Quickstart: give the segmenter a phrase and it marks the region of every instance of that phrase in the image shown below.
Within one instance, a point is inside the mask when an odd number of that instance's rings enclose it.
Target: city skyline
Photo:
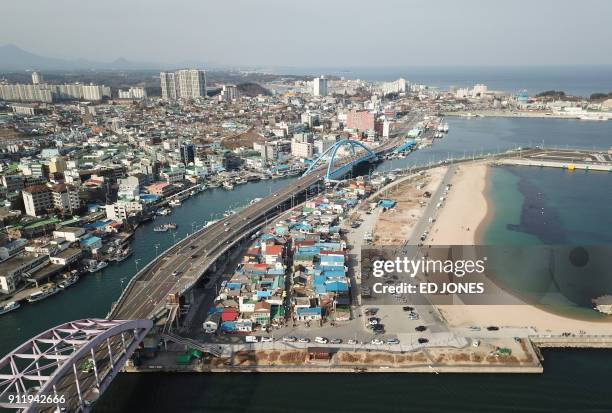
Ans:
[[[26,1],[4,5],[5,14],[12,17],[0,28],[2,44],[14,44],[35,54],[63,59],[83,59],[95,61],[113,61],[119,58],[165,65],[186,65],[194,62],[211,66],[262,66],[310,67],[466,65],[507,66],[594,64],[612,64],[611,47],[607,41],[611,35],[612,3],[595,0],[583,2],[578,8],[575,3],[546,1],[491,5],[475,0],[460,2],[440,1],[429,5],[412,2],[386,1],[374,8],[368,2],[349,2],[342,0],[331,3],[312,1],[300,9],[281,1],[271,0],[254,3],[240,1],[221,4],[203,4],[189,0],[178,1],[162,15],[152,12],[163,6],[158,1],[148,2],[146,10],[141,2],[93,4],[62,0],[49,4]],[[27,20],[37,28],[36,32],[24,32],[19,25]],[[62,17],[70,20],[70,25],[56,25]],[[112,26],[122,30],[107,30]]]

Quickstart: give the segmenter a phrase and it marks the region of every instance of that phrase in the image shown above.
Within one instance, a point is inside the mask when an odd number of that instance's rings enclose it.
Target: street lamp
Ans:
[[[134,261],[136,268],[136,273],[138,273],[139,272],[138,265],[140,261],[140,259],[134,259]]]
[[[156,251],[156,259],[158,256],[158,252],[159,244],[155,244],[154,246]]]

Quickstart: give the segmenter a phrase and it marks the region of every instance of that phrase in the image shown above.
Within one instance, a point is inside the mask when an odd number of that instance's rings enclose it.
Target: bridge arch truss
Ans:
[[[352,166],[364,161],[377,158],[376,154],[361,142],[348,139],[344,139],[337,142],[322,153],[308,168],[303,175],[306,175],[316,169],[328,159],[328,164],[325,177],[326,181],[332,180],[345,174]],[[354,158],[347,163],[334,170],[334,164],[338,151],[342,147],[349,147],[352,152],[352,158]],[[356,149],[364,149],[366,153],[361,156],[357,157]]]
[[[87,398],[87,394],[98,396],[104,391],[145,337],[154,324],[151,320],[125,320],[84,319],[65,323],[50,329],[25,342],[0,360],[0,407],[33,411],[41,407],[35,404],[23,403],[7,403],[9,395],[64,396],[65,402],[58,402],[56,408],[67,407],[69,411],[86,411],[91,401],[96,401]]]

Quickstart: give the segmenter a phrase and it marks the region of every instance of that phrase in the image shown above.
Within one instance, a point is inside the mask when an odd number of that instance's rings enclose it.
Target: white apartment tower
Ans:
[[[173,73],[165,72],[160,72],[160,78],[162,98],[167,100],[184,99],[192,99],[206,96],[206,80],[205,71],[196,69],[183,69]]]
[[[175,74],[171,72],[160,72],[161,93],[162,99],[167,100],[177,100],[177,91],[175,78]]]
[[[313,95],[316,96],[327,96],[327,79],[323,76],[312,79],[314,80],[313,81]]]
[[[32,82],[35,86],[36,85],[44,83],[43,76],[39,72],[35,71],[33,71],[31,77],[32,75]]]

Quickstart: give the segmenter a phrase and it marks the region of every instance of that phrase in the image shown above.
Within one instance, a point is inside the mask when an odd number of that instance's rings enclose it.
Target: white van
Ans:
[[[251,335],[247,335],[245,338],[247,343],[257,343],[258,341],[258,337],[256,336]]]

